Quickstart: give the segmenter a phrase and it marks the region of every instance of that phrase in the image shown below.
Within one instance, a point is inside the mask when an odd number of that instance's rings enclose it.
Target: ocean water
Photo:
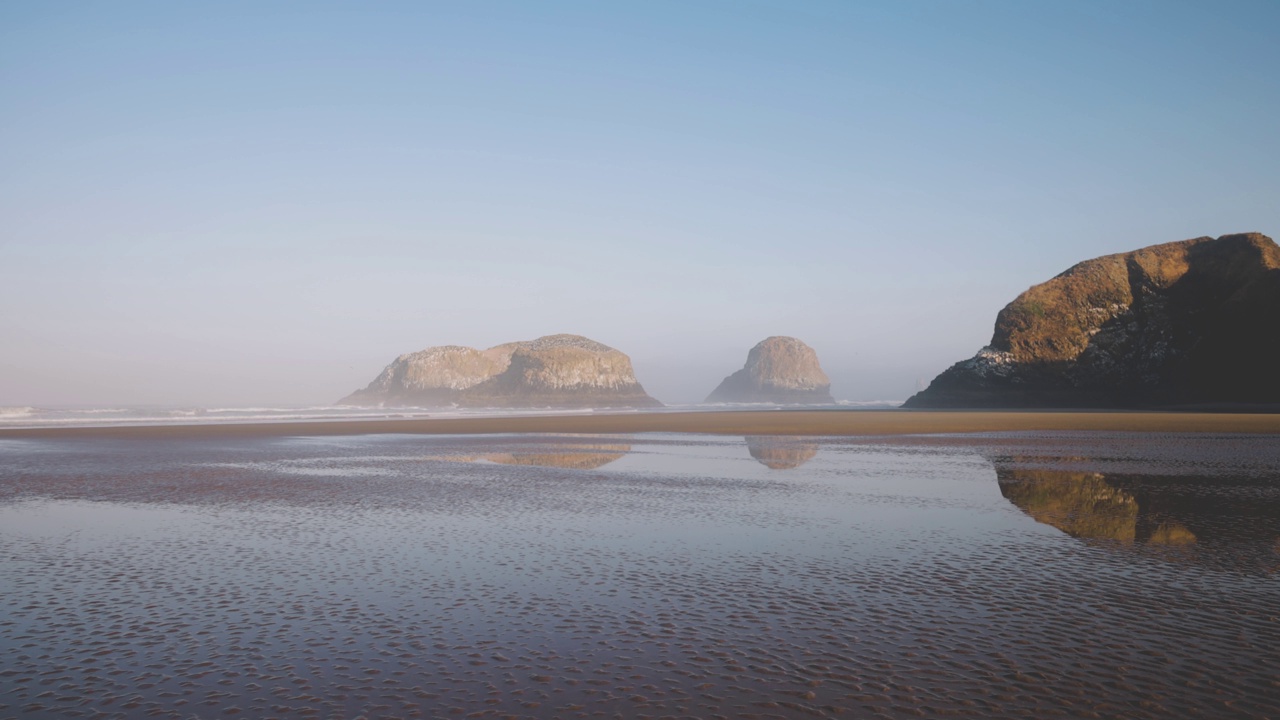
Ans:
[[[989,717],[1050,718],[1276,717],[1280,704],[1280,437],[1014,433],[877,439],[673,435],[287,438],[180,440],[0,440],[0,717],[190,718]]]
[[[532,408],[528,409],[488,408],[369,407],[328,405],[324,406],[253,407],[151,406],[103,407],[62,407],[0,406],[0,428],[71,427],[146,425],[253,423],[463,417],[481,417],[527,415],[611,413],[628,412],[626,408],[578,409]],[[766,410],[800,407],[767,403],[716,403],[712,404],[672,404],[660,409],[646,408],[643,412],[665,412],[731,410],[737,409]],[[899,407],[903,401],[839,401],[834,405],[813,405],[804,407],[839,407],[849,409],[889,409]]]
[[[132,425],[208,424],[309,421],[326,421],[446,417],[464,414],[491,415],[498,411],[406,407],[395,408],[345,406],[233,407],[164,406],[90,407],[56,407],[9,406],[0,408],[0,428],[117,426]]]

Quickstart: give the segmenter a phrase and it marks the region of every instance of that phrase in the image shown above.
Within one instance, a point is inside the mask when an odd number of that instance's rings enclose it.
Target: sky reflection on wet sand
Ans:
[[[0,625],[0,717],[511,717],[916,717],[1266,717],[1280,710],[1280,438],[1060,433],[882,439],[732,438],[681,435],[307,438],[173,441],[3,441],[0,458],[0,581],[8,600]]]

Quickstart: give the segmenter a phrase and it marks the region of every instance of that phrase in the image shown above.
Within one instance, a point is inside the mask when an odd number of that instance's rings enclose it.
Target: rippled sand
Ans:
[[[6,602],[0,627],[0,717],[222,718],[599,717],[797,718],[802,717],[1275,717],[1280,708],[1280,438],[1273,435],[1063,433],[872,439],[666,435],[453,437],[435,436],[9,439],[0,441],[0,576]]]

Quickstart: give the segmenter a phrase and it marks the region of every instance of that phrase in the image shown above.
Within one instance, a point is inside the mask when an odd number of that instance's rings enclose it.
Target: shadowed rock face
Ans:
[[[814,443],[807,443],[794,436],[746,436],[745,440],[750,455],[760,463],[772,469],[792,469],[800,467],[817,455],[820,446]]]
[[[972,358],[952,366],[906,403],[907,407],[1120,407],[1218,403],[1280,403],[1280,247],[1264,235],[1249,233],[1163,244],[1082,262],[1047,282],[1028,289],[999,313],[991,343]]]
[[[612,348],[577,335],[550,335],[530,341],[503,344],[483,351],[459,346],[435,347],[396,358],[369,386],[344,398],[338,404],[399,406],[438,406],[454,404],[465,407],[654,407],[662,404],[646,394],[635,378],[629,357]]]
[[[728,376],[711,394],[705,402],[835,403],[830,392],[830,381],[821,368],[814,349],[794,337],[774,336],[763,340],[750,350],[745,367]]]

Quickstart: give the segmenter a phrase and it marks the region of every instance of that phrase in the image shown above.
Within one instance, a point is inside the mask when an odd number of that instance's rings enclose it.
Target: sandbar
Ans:
[[[136,439],[307,436],[338,436],[388,434],[454,435],[491,434],[569,434],[686,433],[748,435],[864,436],[1079,431],[1173,433],[1229,433],[1280,434],[1280,413],[1123,412],[1119,411],[929,411],[905,410],[778,410],[774,411],[740,411],[599,413],[572,415],[463,417],[224,424],[13,428],[0,429],[0,438],[121,438]]]

